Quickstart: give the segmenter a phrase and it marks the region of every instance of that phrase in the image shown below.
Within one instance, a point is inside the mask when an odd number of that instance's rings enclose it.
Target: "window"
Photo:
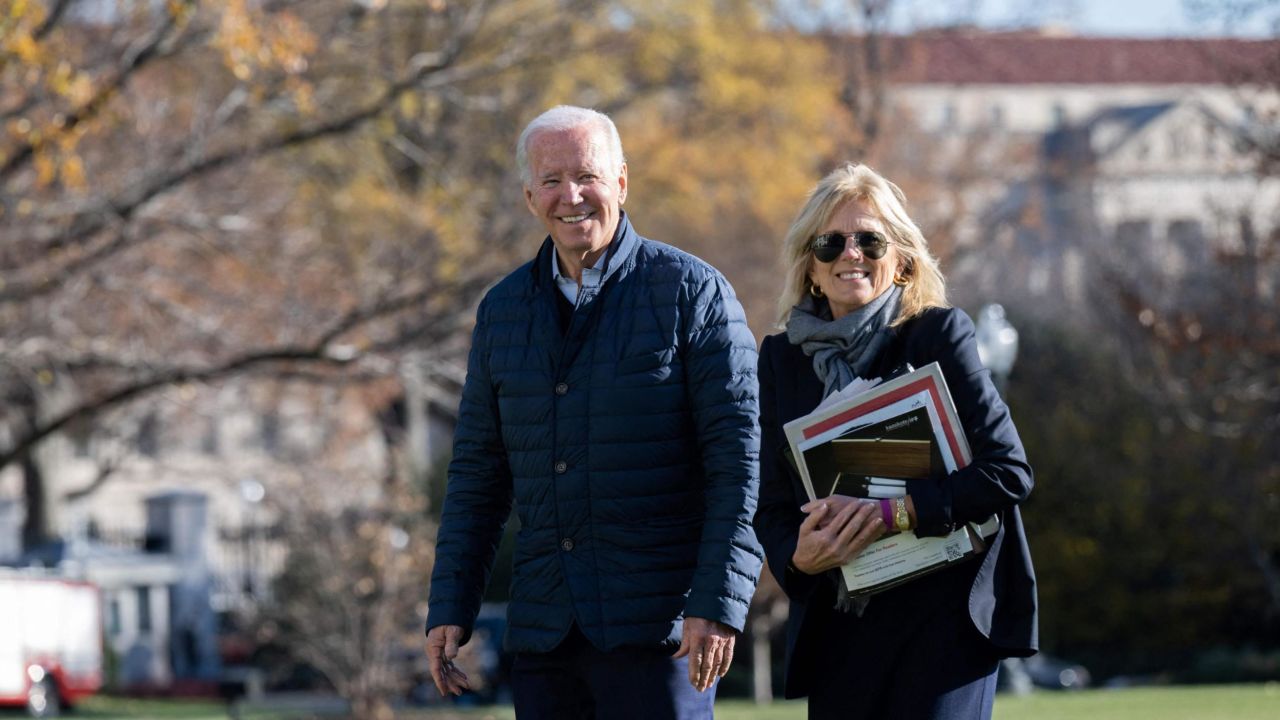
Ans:
[[[1124,221],[1118,224],[1115,233],[1115,242],[1120,249],[1141,256],[1150,250],[1152,238],[1152,227],[1150,221],[1144,219]]]
[[[201,438],[201,449],[204,454],[214,456],[219,455],[220,443],[219,425],[217,417],[210,417],[206,425],[205,430]]]
[[[150,599],[150,588],[146,586],[139,586],[135,588],[137,603],[138,628],[139,633],[150,633],[152,630],[152,611]]]
[[[1208,245],[1200,222],[1196,220],[1186,219],[1171,222],[1168,227],[1167,234],[1171,245],[1189,261],[1196,264],[1202,264],[1207,262],[1211,259]]]
[[[159,423],[155,413],[148,413],[140,422],[137,430],[136,441],[138,451],[143,455],[149,457],[155,457],[159,450]]]
[[[110,635],[115,636],[120,634],[122,628],[121,619],[121,610],[119,597],[113,594],[109,601],[108,607],[107,630]]]
[[[280,445],[280,416],[275,410],[264,413],[260,418],[260,433],[263,449],[269,454],[274,455],[279,451]]]

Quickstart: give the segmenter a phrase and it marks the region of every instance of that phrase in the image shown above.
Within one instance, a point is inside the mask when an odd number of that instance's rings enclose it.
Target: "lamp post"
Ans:
[[[265,488],[260,482],[250,476],[239,481],[239,494],[245,505],[245,514],[242,522],[241,537],[244,547],[244,582],[242,590],[247,599],[251,597],[257,598],[257,569],[255,539],[257,524],[256,509],[265,496]]]
[[[1004,395],[1009,375],[1016,359],[1018,348],[1018,331],[1006,320],[1004,308],[998,304],[988,304],[979,311],[975,329],[976,340],[980,359],[991,372],[993,381],[1000,393]]]

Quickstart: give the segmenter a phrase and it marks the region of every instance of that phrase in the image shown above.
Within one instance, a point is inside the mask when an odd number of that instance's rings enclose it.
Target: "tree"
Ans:
[[[407,695],[417,668],[426,613],[423,580],[431,574],[434,528],[428,521],[422,494],[397,474],[380,483],[369,477],[381,491],[371,501],[367,489],[371,483],[351,483],[352,477],[310,476],[308,486],[293,494],[283,510],[281,527],[289,559],[275,583],[273,597],[253,620],[258,641],[281,645],[296,659],[319,671],[351,705],[352,716],[358,720],[376,720],[392,717],[392,702]],[[317,493],[317,483],[326,490]]]
[[[460,336],[468,305],[493,275],[493,258],[469,238],[478,227],[500,246],[512,213],[491,213],[491,193],[475,193],[494,177],[494,150],[507,144],[507,134],[482,135],[494,127],[457,108],[519,85],[520,65],[545,60],[579,8],[574,2],[530,2],[504,7],[488,2],[186,2],[136,3],[106,26],[74,23],[73,2],[6,4],[0,74],[7,133],[0,146],[0,311],[5,330],[0,350],[7,397],[0,469],[17,463],[26,469],[28,537],[34,543],[55,533],[43,504],[57,501],[30,452],[49,436],[165,388],[259,374],[380,379],[394,374],[396,353],[410,344],[427,346]],[[450,169],[413,184],[413,174],[436,164]],[[515,111],[503,102],[494,114],[503,131]],[[432,143],[414,145],[409,124]],[[336,224],[314,223],[318,211]]]
[[[1194,140],[1178,160],[1198,162],[1194,194],[1173,195],[1176,170],[1160,176],[1169,197],[1189,206],[1162,227],[1121,211],[1132,222],[1108,226],[1102,218],[1116,214],[1111,191],[1119,184],[1098,149],[1088,125],[1051,136],[1041,178],[1023,188],[1032,201],[1015,231],[1019,238],[1046,247],[1069,248],[1086,271],[1080,275],[1085,302],[1052,322],[1074,329],[1075,341],[1089,350],[1069,353],[1061,346],[1019,361],[1020,368],[1033,367],[1034,404],[1055,409],[1038,416],[1027,435],[1051,431],[1073,449],[1067,459],[1046,435],[1033,456],[1042,485],[1028,508],[1029,528],[1047,533],[1035,542],[1038,563],[1047,545],[1051,569],[1071,579],[1047,579],[1045,608],[1060,607],[1045,633],[1068,649],[1093,655],[1106,671],[1185,668],[1213,644],[1235,649],[1251,646],[1275,647],[1280,616],[1280,535],[1277,531],[1280,456],[1269,441],[1280,421],[1280,346],[1275,342],[1280,260],[1280,217],[1275,211],[1280,185],[1266,141],[1278,96],[1270,69],[1280,50],[1242,64],[1235,43],[1214,41],[1203,46],[1231,86],[1239,106],[1224,108],[1187,102],[1159,107],[1165,135]],[[1056,397],[1052,377],[1079,377],[1095,398],[1072,400]],[[1067,408],[1088,403],[1098,428],[1090,433]],[[1116,590],[1142,599],[1141,621],[1134,622],[1128,602]],[[1054,479],[1070,486],[1070,497],[1054,491]],[[1006,259],[999,272],[1017,276]],[[1072,505],[1072,497],[1088,499],[1084,506]],[[1104,397],[1128,398],[1129,407]],[[1098,607],[1090,597],[1110,598]],[[1046,455],[1061,464],[1043,464]]]

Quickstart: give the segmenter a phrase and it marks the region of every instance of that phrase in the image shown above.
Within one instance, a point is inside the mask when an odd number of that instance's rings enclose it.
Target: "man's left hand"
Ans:
[[[733,628],[716,621],[693,617],[685,617],[683,627],[682,644],[672,658],[689,657],[689,681],[700,692],[707,690],[717,678],[722,677],[726,674],[732,662],[737,633]]]

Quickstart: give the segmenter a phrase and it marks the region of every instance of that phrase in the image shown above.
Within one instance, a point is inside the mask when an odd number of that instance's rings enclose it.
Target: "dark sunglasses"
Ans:
[[[877,260],[883,257],[887,252],[890,243],[882,234],[872,231],[857,231],[849,233],[837,232],[829,232],[815,236],[810,244],[810,250],[819,262],[827,263],[834,262],[843,253],[849,237],[856,241],[859,252],[868,259]]]

